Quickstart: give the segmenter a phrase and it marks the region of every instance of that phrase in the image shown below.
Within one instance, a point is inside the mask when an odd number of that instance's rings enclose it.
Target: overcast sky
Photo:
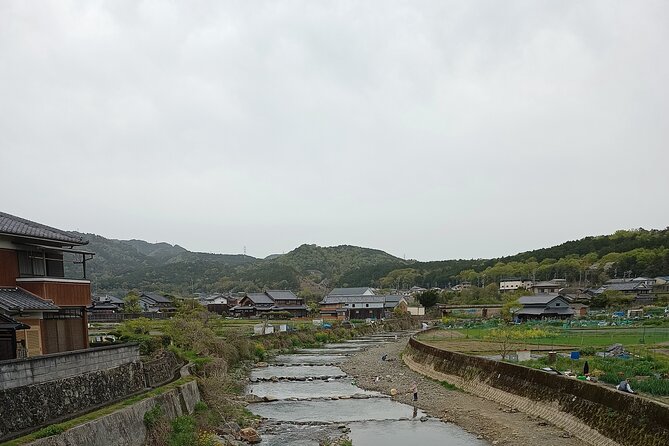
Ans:
[[[96,233],[106,237],[177,243],[193,251],[247,254],[260,257],[289,251],[303,243],[361,245],[420,260],[501,256],[628,227],[663,228],[669,226],[669,56],[669,2],[663,1],[306,1],[46,1],[2,0],[0,12],[0,210],[64,229]]]

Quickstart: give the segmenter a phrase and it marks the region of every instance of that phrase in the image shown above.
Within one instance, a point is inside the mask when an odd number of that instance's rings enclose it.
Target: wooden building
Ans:
[[[303,299],[298,297],[291,290],[271,290],[261,293],[249,293],[240,300],[238,304],[229,311],[236,316],[241,317],[260,317],[274,313],[290,313],[291,317],[305,317],[307,313],[307,308]]]
[[[32,356],[88,348],[88,334],[86,308],[91,305],[90,281],[86,279],[86,263],[94,254],[81,249],[87,242],[66,232],[28,220],[0,212],[0,314],[19,323],[14,334],[14,357],[19,346],[24,346],[28,356]]]
[[[377,295],[369,288],[334,288],[320,303],[320,315],[324,318],[336,318],[341,320],[356,319],[382,319],[390,316],[396,307],[399,307],[405,311],[407,310],[407,302],[404,296],[396,295]]]

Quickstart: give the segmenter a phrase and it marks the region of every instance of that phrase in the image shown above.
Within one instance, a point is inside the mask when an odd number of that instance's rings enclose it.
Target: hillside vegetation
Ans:
[[[512,276],[534,277],[537,281],[563,277],[574,283],[597,284],[611,277],[669,275],[669,228],[661,230],[627,230],[608,235],[589,237],[555,246],[495,259],[466,259],[426,262],[406,261],[379,250],[345,245],[332,247],[322,247],[305,244],[288,253],[260,259],[249,256],[190,252],[180,246],[136,240],[114,240],[91,234],[78,234],[90,241],[88,248],[97,254],[89,264],[89,272],[97,291],[123,292],[129,289],[156,290],[185,294],[196,291],[254,291],[271,288],[322,292],[331,286],[376,286],[386,288],[408,288],[415,285],[426,287],[446,287],[464,281],[485,284],[497,282],[501,278]]]

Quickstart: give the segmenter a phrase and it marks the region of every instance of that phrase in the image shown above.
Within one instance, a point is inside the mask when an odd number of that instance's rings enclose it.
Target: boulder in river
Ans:
[[[255,364],[255,367],[260,368],[264,368],[269,366],[269,364],[265,362],[259,362]]]
[[[260,443],[261,441],[260,435],[258,433],[255,429],[248,427],[239,431],[239,435],[241,439],[251,444]]]
[[[253,403],[261,402],[266,401],[265,399],[258,396],[254,394],[248,394],[244,396],[244,399],[246,402]]]

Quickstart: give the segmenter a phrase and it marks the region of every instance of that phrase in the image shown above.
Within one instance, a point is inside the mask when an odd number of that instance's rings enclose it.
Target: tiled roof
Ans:
[[[357,288],[334,288],[329,294],[329,296],[345,295],[348,296],[361,295],[371,289],[367,287],[359,287]]]
[[[646,285],[640,282],[625,282],[623,283],[610,283],[603,286],[606,290],[624,291],[645,290],[649,288]]]
[[[325,304],[344,303],[385,303],[385,296],[369,295],[327,295],[321,303]]]
[[[0,313],[0,329],[9,329],[16,330],[29,329],[30,326],[17,321],[7,316]]]
[[[46,311],[59,310],[59,307],[28,292],[20,288],[14,287],[2,287],[0,290],[0,310],[11,312],[25,311],[30,310]]]
[[[532,288],[547,287],[560,287],[564,286],[560,284],[555,282],[549,281],[544,281],[536,283],[535,283]]]
[[[557,298],[562,297],[557,294],[553,293],[546,293],[544,294],[539,294],[537,295],[520,297],[518,302],[522,305],[545,305]]]
[[[56,241],[74,245],[82,245],[88,242],[79,237],[76,237],[64,231],[12,215],[6,213],[0,212],[0,234],[6,234],[43,240]]]
[[[572,315],[575,313],[573,309],[568,308],[563,308],[524,308],[515,313],[517,315],[541,315],[545,314],[548,315],[554,314],[563,315]]]
[[[295,295],[292,291],[288,290],[269,290],[265,292],[271,299],[276,300],[302,300]]]
[[[263,293],[248,293],[247,296],[254,304],[271,304],[275,303],[273,301],[267,294]]]
[[[173,302],[170,299],[157,293],[148,292],[145,292],[141,293],[140,298],[145,297],[157,303],[161,303],[170,304]]]

